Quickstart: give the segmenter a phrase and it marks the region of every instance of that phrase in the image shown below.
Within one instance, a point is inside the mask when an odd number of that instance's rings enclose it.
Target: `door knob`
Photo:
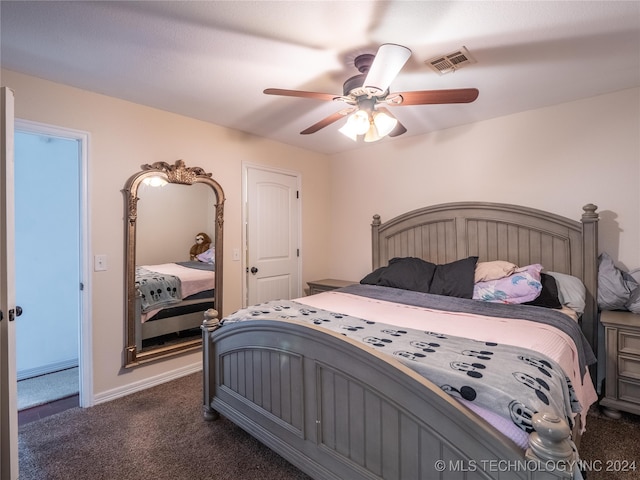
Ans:
[[[22,313],[23,311],[21,307],[17,305],[15,309],[10,309],[9,312],[9,321],[14,321],[16,317],[19,317]]]
[[[259,270],[255,267],[251,267],[250,272],[251,270],[251,273],[255,275],[258,271]]]

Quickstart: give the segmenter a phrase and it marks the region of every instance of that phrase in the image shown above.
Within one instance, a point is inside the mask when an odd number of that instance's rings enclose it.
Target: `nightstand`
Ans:
[[[606,383],[605,396],[600,402],[606,415],[613,418],[621,417],[620,410],[640,415],[640,315],[625,311],[602,311],[600,321],[605,327],[606,363]]]
[[[307,282],[309,289],[309,294],[311,295],[323,292],[329,291],[348,286],[354,284],[359,283],[355,281],[349,281],[334,279],[323,279],[321,280]]]

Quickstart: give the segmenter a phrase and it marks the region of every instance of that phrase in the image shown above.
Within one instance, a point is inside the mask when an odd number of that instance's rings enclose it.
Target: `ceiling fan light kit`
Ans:
[[[478,90],[473,88],[463,89],[439,90],[389,93],[389,87],[411,55],[411,50],[403,46],[395,44],[382,44],[375,55],[363,53],[354,59],[354,64],[360,73],[346,80],[343,85],[343,96],[335,96],[323,93],[269,88],[263,91],[266,94],[346,102],[349,107],[333,114],[300,132],[304,135],[314,133],[348,115],[347,121],[338,131],[355,141],[363,134],[365,142],[377,141],[387,136],[394,137],[406,133],[406,129],[384,106],[424,105],[428,104],[471,103],[478,97]]]
[[[364,135],[364,142],[370,142],[377,141],[391,133],[397,125],[398,120],[385,113],[377,111],[369,112],[363,110],[359,110],[348,118],[344,126],[339,129],[340,132],[354,141],[357,141],[359,135]]]
[[[397,125],[398,121],[394,118],[390,116],[383,112],[376,112],[373,118],[373,122],[380,136],[382,137],[386,136],[394,130]]]
[[[342,133],[356,142],[358,135],[362,135],[366,133],[369,129],[370,123],[368,114],[361,110],[359,110],[347,118],[347,122],[338,130]]]
[[[364,137],[364,141],[367,142],[374,142],[380,140],[381,138],[378,134],[377,130],[373,125],[367,132]]]

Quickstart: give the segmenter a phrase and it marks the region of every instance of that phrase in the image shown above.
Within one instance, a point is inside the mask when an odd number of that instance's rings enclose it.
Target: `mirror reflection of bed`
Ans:
[[[152,347],[169,345],[189,339],[198,339],[201,335],[200,327],[204,311],[214,307],[214,266],[213,255],[206,253],[215,248],[212,241],[215,215],[215,196],[213,190],[206,184],[196,184],[188,186],[177,184],[166,184],[162,186],[153,186],[143,182],[138,189],[138,217],[136,251],[136,280],[140,294],[137,299],[139,318],[135,320],[139,326],[136,337],[136,345],[139,351]],[[196,236],[204,237],[203,242],[198,245]],[[192,260],[191,251],[198,251]],[[207,245],[211,248],[201,248]],[[194,249],[197,244],[200,249]]]
[[[191,260],[152,265],[141,265],[136,267],[136,283],[138,291],[136,312],[140,312],[140,317],[136,320],[140,327],[136,336],[136,346],[141,352],[146,348],[166,345],[190,339],[197,339],[201,336],[200,325],[203,320],[203,312],[215,306],[214,293],[214,263],[197,260]]]
[[[127,266],[126,271],[127,314],[125,325],[125,353],[124,366],[128,367],[166,356],[201,347],[201,326],[206,309],[221,308],[222,231],[224,194],[219,184],[199,167],[188,167],[180,160],[173,165],[162,162],[143,166],[142,170],[129,179],[124,191],[127,199],[128,217],[126,221]]]

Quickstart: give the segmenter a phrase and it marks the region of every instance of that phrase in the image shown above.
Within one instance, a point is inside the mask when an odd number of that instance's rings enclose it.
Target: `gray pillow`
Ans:
[[[631,297],[631,293],[639,286],[632,276],[616,267],[612,259],[607,253],[603,252],[598,259],[598,296],[597,294],[598,306],[603,310],[624,310]]]
[[[558,289],[558,298],[562,304],[572,309],[580,314],[584,313],[586,302],[586,289],[582,281],[577,277],[562,273],[554,272],[545,272],[549,275],[555,278]]]
[[[366,276],[359,282],[362,284],[367,284],[390,287],[419,292],[429,293],[434,273],[436,269],[436,265],[421,259],[413,257],[396,258],[391,259],[388,265],[377,269]]]
[[[475,270],[478,258],[477,256],[472,256],[467,258],[436,266],[429,292],[432,294],[448,296],[471,299],[473,296]]]
[[[636,314],[640,314],[640,286],[631,292],[629,301],[625,305],[628,310]],[[634,278],[634,280],[640,285],[640,269],[629,271],[629,275]]]

